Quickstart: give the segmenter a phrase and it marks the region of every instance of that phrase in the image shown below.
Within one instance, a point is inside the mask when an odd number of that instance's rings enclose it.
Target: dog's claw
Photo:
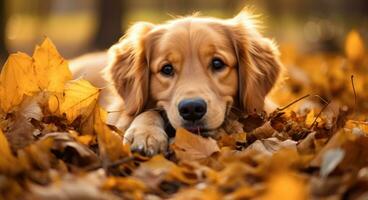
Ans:
[[[138,146],[137,151],[142,152],[144,152],[145,148],[143,144],[142,144]]]
[[[152,157],[154,154],[154,150],[150,149],[148,149],[146,153],[148,155],[146,156]]]
[[[134,152],[138,153],[144,156],[151,157],[155,155],[155,154],[159,152],[156,152],[152,149],[147,149],[143,146],[145,145],[141,145],[137,147],[133,147],[132,146],[131,151]]]
[[[144,156],[146,156],[146,150],[143,144],[142,144],[138,146],[133,146],[131,147],[131,151],[134,152],[138,153]]]

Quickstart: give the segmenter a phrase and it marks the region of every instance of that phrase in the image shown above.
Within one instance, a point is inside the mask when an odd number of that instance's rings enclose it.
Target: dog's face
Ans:
[[[110,65],[110,72],[116,88],[124,100],[127,112],[135,116],[146,109],[155,108],[160,108],[165,111],[170,123],[174,128],[183,127],[191,131],[202,135],[209,136],[222,125],[228,112],[233,108],[247,113],[261,111],[264,104],[264,99],[276,80],[280,69],[277,52],[272,42],[260,35],[252,24],[250,19],[244,12],[236,17],[228,20],[208,18],[188,17],[174,20],[162,25],[154,25],[146,23],[139,23],[132,27],[124,38],[110,50],[112,57]]]
[[[165,26],[165,30],[156,30],[163,31],[152,47],[150,65],[150,98],[155,102],[157,107],[161,107],[165,110],[171,124],[174,128],[183,127],[192,132],[198,132],[202,134],[207,134],[220,127],[224,120],[227,111],[233,103],[233,99],[237,93],[238,82],[236,54],[230,40],[221,29],[217,30],[208,21],[195,19],[188,19],[174,22]]]

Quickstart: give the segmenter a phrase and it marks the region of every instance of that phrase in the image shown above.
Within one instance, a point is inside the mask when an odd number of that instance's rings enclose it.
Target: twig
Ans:
[[[351,81],[352,87],[354,94],[354,102],[353,113],[354,113],[357,103],[357,96],[354,83],[354,75],[351,75]]]
[[[287,105],[283,107],[275,109],[278,111],[281,111],[286,109],[292,105],[300,101],[301,100],[306,98],[310,96],[310,94],[308,94],[295,100]]]
[[[318,95],[314,95],[314,97],[317,97],[326,104],[327,104],[331,103],[320,96]]]
[[[323,108],[322,108],[318,114],[315,118],[313,122],[309,128],[310,129],[314,128],[313,127],[317,121],[317,120],[325,109],[326,109],[330,102],[326,102],[326,103]]]
[[[121,164],[123,164],[130,161],[134,160],[134,157],[132,156],[128,157],[126,157],[115,161],[107,164],[104,167],[104,168],[108,169],[107,168],[115,167]],[[86,171],[91,171],[99,169],[100,168],[104,166],[101,165],[103,164],[99,163],[98,164],[90,166],[85,168]]]
[[[107,111],[108,114],[112,113],[121,112],[125,110],[116,110],[114,111]]]

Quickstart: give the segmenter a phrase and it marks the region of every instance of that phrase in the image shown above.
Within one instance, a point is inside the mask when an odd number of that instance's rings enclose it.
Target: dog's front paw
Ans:
[[[124,144],[128,144],[127,143],[131,145],[131,151],[140,153],[141,154],[147,156],[152,156],[159,153],[164,153],[167,151],[168,145],[168,137],[164,130],[162,128],[155,126],[134,126],[136,127],[132,127],[128,128],[124,135]]]

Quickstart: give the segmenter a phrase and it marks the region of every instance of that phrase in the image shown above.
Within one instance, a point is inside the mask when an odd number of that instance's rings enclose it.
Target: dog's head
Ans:
[[[226,20],[211,18],[202,18],[194,16],[176,19],[160,25],[141,22],[132,26],[121,40],[109,50],[111,56],[109,67],[111,77],[117,91],[124,100],[126,112],[131,115],[137,115],[146,109],[161,108],[166,112],[169,121],[174,128],[183,127],[193,132],[198,132],[204,135],[209,135],[223,124],[226,114],[233,108],[248,113],[263,111],[265,97],[274,84],[280,71],[281,66],[277,49],[272,41],[262,36],[257,30],[252,18],[246,12],[242,12],[235,17]]]

